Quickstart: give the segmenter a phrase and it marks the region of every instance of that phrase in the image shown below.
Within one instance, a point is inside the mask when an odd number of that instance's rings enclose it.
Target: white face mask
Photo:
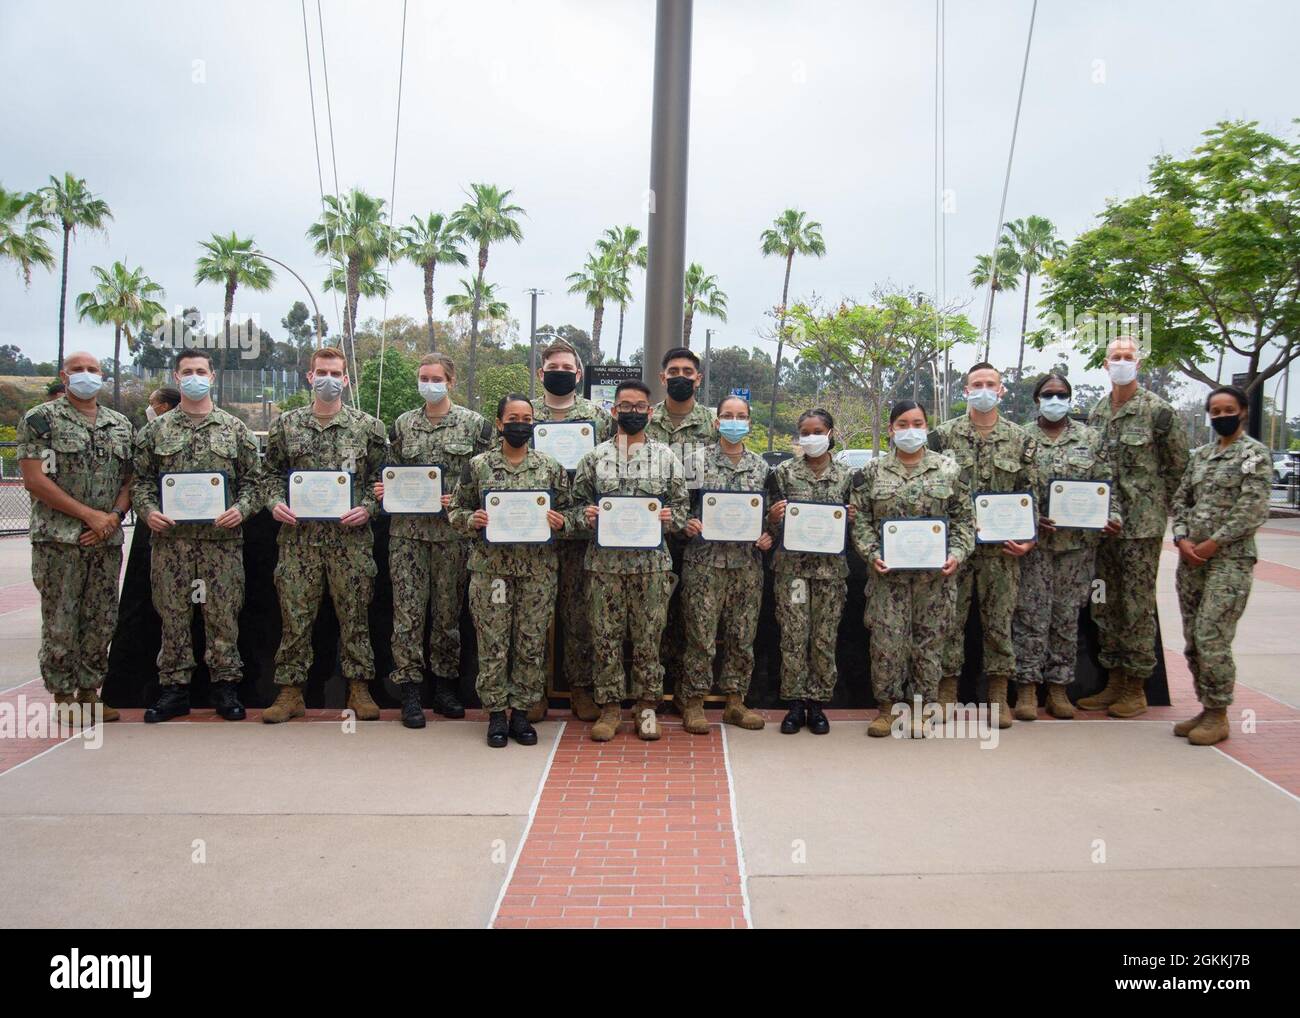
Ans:
[[[103,384],[102,376],[93,372],[84,371],[70,373],[68,380],[68,390],[79,399],[88,399],[98,394]]]
[[[1043,418],[1050,422],[1058,421],[1067,414],[1070,406],[1070,401],[1067,397],[1047,396],[1039,399],[1039,409]]]
[[[151,422],[157,418],[157,414],[152,405],[146,407],[145,415],[147,420]]]
[[[830,439],[829,435],[821,434],[800,436],[799,443],[806,457],[817,458],[826,453],[829,447]]]
[[[442,401],[448,394],[448,385],[444,382],[431,382],[419,381],[418,387],[421,397],[429,404],[436,404]]]
[[[986,413],[994,409],[1000,401],[1000,397],[995,389],[989,388],[971,389],[967,395],[968,405],[979,412]]]
[[[1107,364],[1108,373],[1113,384],[1118,385],[1125,385],[1134,381],[1137,374],[1137,362],[1125,360],[1109,360]]]
[[[927,428],[904,428],[893,433],[893,440],[896,447],[906,453],[914,453],[926,444],[928,436]]]

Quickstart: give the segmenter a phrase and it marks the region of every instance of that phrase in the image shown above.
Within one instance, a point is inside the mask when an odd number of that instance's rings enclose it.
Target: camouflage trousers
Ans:
[[[368,613],[376,572],[371,540],[344,539],[320,544],[281,544],[274,579],[282,615],[282,636],[275,660],[275,684],[280,685],[305,685],[312,658],[311,632],[326,585],[339,623],[341,673],[346,680],[371,681],[374,677],[373,652],[369,636]]]
[[[1138,538],[1106,537],[1099,544],[1096,559],[1096,574],[1103,584],[1099,591],[1099,599],[1092,605],[1092,615],[1099,629],[1100,641],[1099,662],[1104,670],[1118,669],[1143,678],[1150,676],[1156,667],[1155,649],[1157,620],[1156,609],[1156,581],[1163,537]]]
[[[562,540],[555,543],[558,561],[556,611],[563,637],[563,670],[570,690],[577,688],[592,689],[592,642],[589,609],[588,577],[584,563],[588,542],[580,540]]]
[[[205,657],[212,682],[241,682],[242,664],[238,649],[238,618],[244,602],[245,578],[241,540],[200,540],[189,538],[152,538],[150,575],[153,605],[161,620],[161,645],[157,660],[161,685],[189,685],[196,664],[191,629],[192,614],[197,605],[203,619],[206,646]]]
[[[1074,681],[1077,661],[1079,612],[1089,595],[1094,574],[1095,546],[1053,552],[1037,546],[1020,559],[1018,596],[1012,629],[1016,658],[1015,678],[1018,683],[1048,683],[1066,685]]]
[[[676,689],[680,697],[703,697],[710,693],[714,680],[713,666],[721,626],[721,672],[718,686],[723,693],[745,696],[751,680],[754,663],[754,645],[763,590],[762,566],[756,562],[739,569],[726,569],[705,565],[685,564],[682,588],[682,615],[684,619],[685,643],[681,684]],[[680,639],[680,635],[668,630],[668,635]]]
[[[823,703],[830,702],[837,680],[836,649],[838,630],[847,594],[847,582],[843,577],[822,578],[802,577],[792,573],[775,573],[774,580],[776,615],[781,633],[781,672],[780,695],[785,700],[808,699]]]
[[[115,631],[118,609],[118,583],[122,559],[122,545],[98,545],[90,547],[56,542],[39,542],[32,544],[32,578],[41,599],[41,638],[38,661],[45,688],[52,693],[67,693],[102,686],[107,671],[108,648]]]
[[[426,652],[428,667],[435,677],[453,680],[459,678],[461,648],[460,617],[468,581],[467,563],[470,545],[466,540],[428,541],[398,537],[389,539],[389,561],[394,608],[393,651],[395,667],[392,678],[395,683],[422,682]],[[424,639],[426,611],[431,621],[427,644]]]
[[[1204,707],[1227,707],[1232,703],[1236,672],[1232,649],[1237,624],[1245,609],[1251,589],[1255,560],[1251,558],[1216,558],[1199,567],[1191,568],[1180,562],[1176,574],[1176,585],[1183,625],[1186,661],[1193,676],[1197,698]]]
[[[942,674],[943,650],[951,629],[951,619],[956,599],[956,580],[935,571],[899,571],[881,576],[873,572],[867,584],[864,623],[870,630],[870,660],[872,688],[877,704],[887,710],[889,703],[905,701],[918,694],[926,704],[936,699]]]
[[[672,582],[666,620],[661,640],[660,653],[666,681],[675,689],[682,687],[688,638],[683,587],[684,575],[684,543],[672,534],[666,538],[666,544],[672,559]]]
[[[1011,677],[1015,672],[1015,653],[1012,638],[1012,619],[1016,608],[1019,574],[1018,559],[1005,554],[1000,548],[989,552],[977,550],[959,569],[956,580],[956,596],[950,631],[944,644],[942,669],[944,676],[958,676],[962,671],[965,658],[964,632],[972,601],[977,599],[983,641],[984,671],[987,675]]]
[[[504,576],[474,571],[469,579],[469,603],[477,634],[478,656],[478,674],[476,688],[484,711],[504,711],[507,707],[527,711],[546,693],[546,647],[549,628],[554,610],[557,584],[554,572],[533,576]]]
[[[631,690],[634,697],[658,703],[662,698],[664,673],[660,657],[660,643],[666,620],[673,574],[664,571],[645,573],[588,572],[589,606],[593,644],[593,675],[594,699],[601,704],[623,700],[625,687],[622,651],[625,639],[632,643]]]

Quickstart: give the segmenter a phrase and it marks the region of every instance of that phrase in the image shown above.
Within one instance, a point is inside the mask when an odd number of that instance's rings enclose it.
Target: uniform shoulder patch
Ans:
[[[34,407],[24,415],[23,421],[32,432],[39,437],[44,438],[50,435],[52,426],[47,413],[43,411],[43,407]]]
[[[1159,407],[1153,417],[1155,427],[1159,432],[1164,433],[1169,431],[1173,422],[1173,411],[1167,406]]]

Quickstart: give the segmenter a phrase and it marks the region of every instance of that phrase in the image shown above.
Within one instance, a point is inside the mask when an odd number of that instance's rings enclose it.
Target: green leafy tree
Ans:
[[[1046,261],[1064,254],[1067,245],[1056,236],[1056,228],[1050,220],[1041,216],[1032,215],[1024,219],[1017,219],[1004,225],[1024,275],[1023,288],[1022,322],[1018,358],[1015,378],[1020,379],[1023,374],[1031,284],[1033,276],[1040,272]]]
[[[367,359],[362,367],[358,398],[361,408],[371,414],[378,407],[378,415],[390,428],[400,414],[422,405],[423,401],[418,391],[417,376],[418,359],[394,347],[387,347],[381,357],[377,355]],[[380,390],[380,369],[382,363],[382,394]]]
[[[52,222],[42,215],[39,195],[6,191],[0,186],[0,259],[15,262],[26,286],[30,286],[32,267],[52,268],[54,263],[52,252],[41,233],[53,231]]]
[[[113,216],[108,204],[90,191],[85,180],[66,172],[61,180],[51,175],[50,183],[39,191],[42,217],[58,221],[62,229],[62,247],[57,366],[61,369],[64,355],[65,319],[70,239],[79,229],[97,232],[104,230],[106,222],[112,220]]]
[[[99,325],[112,325],[114,329],[114,408],[121,406],[121,339],[125,335],[129,351],[134,351],[136,344],[135,334],[166,317],[161,301],[165,295],[163,288],[148,277],[142,268],[130,269],[121,262],[115,262],[109,269],[93,265],[92,273],[96,281],[94,288],[79,295],[75,303],[78,317]]]
[[[216,380],[217,398],[220,403],[224,394],[223,377],[231,347],[230,338],[230,326],[236,292],[241,286],[259,292],[268,291],[275,280],[274,272],[266,262],[255,254],[256,246],[253,237],[239,238],[233,230],[229,237],[213,233],[210,240],[199,242],[202,253],[196,261],[194,284],[213,283],[224,287],[223,322],[224,348],[216,359],[218,368]]]
[[[481,375],[480,386],[482,413],[489,418],[495,417],[497,404],[502,397],[510,393],[528,394],[529,372],[526,364],[504,364],[485,368]]]
[[[599,360],[601,356],[600,341],[606,302],[618,302],[621,306],[631,297],[624,280],[625,274],[618,260],[610,253],[598,249],[597,253],[589,255],[587,262],[581,271],[569,274],[565,279],[569,284],[568,293],[582,295],[587,306],[593,309],[593,325],[591,333],[591,340],[594,356]]]
[[[722,322],[727,321],[727,296],[718,285],[716,276],[705,272],[699,263],[692,262],[687,268],[684,279],[683,346],[689,349],[693,320],[696,314],[717,319]]]
[[[429,352],[437,351],[437,337],[433,318],[434,296],[434,276],[437,265],[457,264],[463,266],[468,264],[467,257],[459,248],[465,239],[441,213],[430,213],[424,219],[412,215],[412,223],[400,229],[401,256],[422,268],[424,280],[424,296],[427,320]]]
[[[628,305],[631,301],[630,274],[633,268],[647,269],[648,263],[648,247],[641,242],[642,232],[633,225],[607,228],[604,235],[597,243],[598,249],[612,257],[618,267],[619,281],[625,296],[619,300],[619,320],[615,362],[621,364],[625,314]]]
[[[993,305],[998,292],[1015,290],[1018,284],[1018,275],[1021,270],[1020,259],[1005,232],[996,251],[996,262],[987,254],[976,255],[975,265],[969,273],[970,284],[978,290],[988,285],[990,289],[987,319],[985,323],[985,345],[982,359],[986,361],[990,358]]]

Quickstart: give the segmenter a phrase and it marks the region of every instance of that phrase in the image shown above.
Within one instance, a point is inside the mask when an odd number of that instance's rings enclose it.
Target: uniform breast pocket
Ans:
[[[871,495],[873,506],[877,515],[887,514],[893,511],[901,489],[901,485],[895,484],[876,484],[872,490]]]
[[[156,442],[153,451],[159,462],[160,468],[164,471],[180,469],[179,461],[185,445],[183,435],[166,435]]]
[[[1021,461],[1009,454],[1002,454],[994,457],[995,474],[999,474],[1004,482],[1008,483],[1021,471]]]
[[[1095,465],[1096,459],[1092,451],[1088,449],[1071,449],[1066,458],[1067,473],[1075,477],[1087,477]]]
[[[1222,469],[1215,472],[1211,477],[1210,493],[1217,503],[1225,505],[1233,505],[1239,496],[1242,480],[1242,476],[1238,470],[1228,469]]]
[[[1127,462],[1133,462],[1143,457],[1145,451],[1151,444],[1151,433],[1145,429],[1131,428],[1120,433],[1119,447],[1121,454]]]
[[[238,450],[236,439],[231,435],[222,433],[214,435],[211,439],[209,446],[214,456],[225,461],[233,461],[237,458]]]

